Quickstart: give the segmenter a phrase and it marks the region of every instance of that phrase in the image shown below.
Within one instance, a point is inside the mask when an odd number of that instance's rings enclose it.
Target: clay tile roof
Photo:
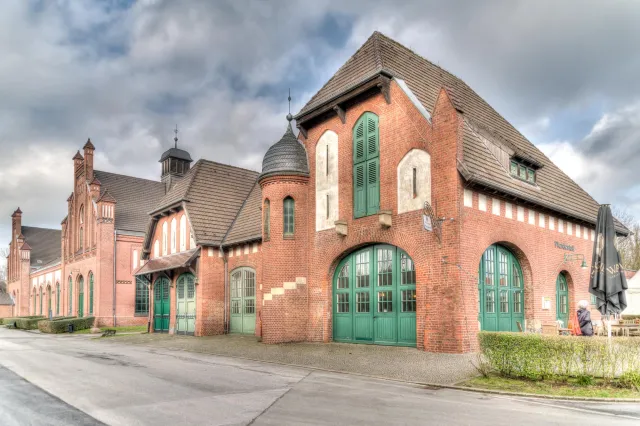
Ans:
[[[188,172],[156,205],[151,213],[159,212],[177,203],[185,201],[185,208],[194,231],[194,237],[197,244],[206,244],[217,245],[221,244],[230,227],[255,184],[259,173],[254,171],[201,159]]]
[[[117,200],[110,194],[108,189],[106,189],[100,196],[97,201],[100,202],[104,202],[117,203]]]
[[[95,150],[95,146],[94,146],[89,138],[83,147],[83,149],[86,149]]]
[[[198,255],[201,249],[197,248],[187,251],[173,254],[149,260],[134,273],[135,276],[149,274],[156,272],[170,270],[189,266]]]
[[[261,186],[256,183],[245,201],[223,242],[223,245],[229,245],[251,241],[261,240],[262,234],[261,225],[262,221],[261,217],[262,213],[261,207],[262,201]]]
[[[451,102],[467,121],[460,137],[463,144],[463,154],[459,160],[461,173],[466,180],[557,212],[575,219],[595,224],[599,205],[593,198],[560,169],[482,98],[459,78],[376,31],[363,45],[310,100],[295,117],[300,117],[328,103],[379,73],[384,73],[403,80],[427,111],[433,115],[436,102],[440,92],[444,89]],[[498,146],[503,144],[517,156],[529,159],[539,166],[536,176],[536,185],[529,185],[511,177],[507,168],[503,167],[477,136],[480,132]],[[617,230],[622,233],[630,232],[618,221]],[[481,130],[474,132],[474,128]]]
[[[72,159],[75,160],[83,160],[83,156],[81,155],[79,149]]]
[[[14,304],[13,300],[10,294],[5,292],[0,292],[0,306],[4,305],[8,305],[10,306]]]
[[[22,231],[25,237],[25,242],[22,249],[30,248],[31,252],[30,257],[31,266],[39,268],[54,261],[59,260],[61,256],[61,230],[57,229],[42,228],[27,226],[22,226]]]
[[[149,206],[156,205],[160,199],[164,196],[165,186],[162,182],[144,179],[95,170],[94,175],[101,183],[101,196],[104,196],[106,192],[117,202],[117,206],[115,210],[115,226],[117,230],[130,231],[144,233],[146,230]]]

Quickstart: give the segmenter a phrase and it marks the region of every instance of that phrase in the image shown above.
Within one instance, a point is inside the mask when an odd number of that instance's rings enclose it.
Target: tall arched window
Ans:
[[[34,286],[33,293],[33,315],[36,315],[37,299],[37,295],[35,287]]]
[[[39,290],[39,314],[42,315],[43,313],[43,290],[42,285]]]
[[[82,250],[83,250],[84,246],[83,247],[84,236],[83,229],[82,226],[79,230],[79,249]]]
[[[163,243],[162,244],[162,254],[163,256],[167,255],[168,251],[168,226],[167,222],[164,222],[162,228],[162,239]]]
[[[71,316],[72,314],[73,291],[73,282],[71,277],[69,277],[68,286],[68,315]]]
[[[94,277],[93,273],[90,273],[89,276],[89,315],[93,315],[94,311]]]
[[[61,297],[60,290],[60,284],[58,283],[56,283],[56,316],[59,316],[60,314],[60,295]]]
[[[78,246],[81,251],[84,247],[84,234],[83,230],[84,226],[84,206],[81,206],[79,212],[79,225],[80,223],[79,233]]]
[[[180,219],[180,250],[181,252],[186,251],[186,247],[187,241],[186,243],[187,236],[186,217],[187,216],[183,214]]]
[[[270,239],[270,202],[267,198],[264,202],[263,223],[264,229],[264,240],[267,241]]]
[[[370,112],[366,112],[360,117],[355,126],[353,132],[353,170],[354,176],[353,180],[354,190],[354,217],[357,218],[378,213],[380,202],[380,173],[378,117],[374,114]]]
[[[294,234],[294,230],[295,216],[294,218],[295,207],[293,198],[289,197],[285,197],[283,204],[283,233],[285,237],[292,237]]]
[[[177,222],[175,218],[171,220],[171,253],[176,253],[177,251],[177,241],[176,237],[177,227]]]
[[[158,258],[160,255],[159,242],[157,239],[154,244],[154,258]]]

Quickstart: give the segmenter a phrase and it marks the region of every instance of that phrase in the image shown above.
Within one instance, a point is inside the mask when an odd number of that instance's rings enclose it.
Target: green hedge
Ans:
[[[28,317],[20,317],[11,319],[10,324],[15,324],[15,328],[26,330],[33,330],[38,328],[37,323],[44,319],[44,316],[32,316]]]
[[[39,315],[37,316],[29,316],[17,317],[1,318],[0,320],[0,324],[9,325],[10,325],[14,324],[16,320],[21,319],[29,319],[40,318],[44,318],[44,316]]]
[[[73,318],[53,320],[41,320],[38,324],[38,328],[41,332],[46,333],[63,333],[67,332],[69,323],[74,325],[74,331],[86,329],[90,328],[94,325],[95,317],[85,317],[83,318]]]
[[[557,377],[577,377],[588,376],[612,379],[626,373],[640,373],[640,338],[615,338],[610,348],[607,337],[555,336],[525,333],[480,332],[479,337],[480,349],[484,360],[492,370],[505,377],[525,378],[535,380],[540,380]]]

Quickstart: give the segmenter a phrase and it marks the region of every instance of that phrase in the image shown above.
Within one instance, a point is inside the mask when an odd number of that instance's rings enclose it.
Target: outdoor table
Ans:
[[[633,332],[640,332],[640,325],[636,324],[611,324],[612,332],[615,328],[616,329],[621,331],[623,336],[629,337],[632,331]]]

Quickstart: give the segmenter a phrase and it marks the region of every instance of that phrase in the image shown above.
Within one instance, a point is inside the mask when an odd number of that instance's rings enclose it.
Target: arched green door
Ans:
[[[78,307],[77,309],[79,318],[83,317],[84,313],[84,280],[82,276],[80,276],[78,282],[78,292],[79,290],[78,299]]]
[[[416,275],[414,263],[406,253],[397,247],[386,245],[377,245],[360,250],[348,256],[340,262],[336,271],[333,288],[333,339],[338,342],[367,343],[386,345],[416,346]]]
[[[61,297],[60,290],[60,285],[58,282],[56,285],[56,316],[59,316],[60,314],[60,295]]]
[[[176,302],[177,306],[176,327],[176,333],[193,335],[195,330],[196,309],[195,286],[195,278],[193,274],[187,273],[180,276],[177,282],[177,291]]]
[[[43,315],[43,291],[42,287],[40,287],[39,292],[39,314],[42,315]]]
[[[568,287],[567,283],[566,278],[564,274],[560,273],[557,278],[556,285],[556,302],[557,320],[563,321],[563,327],[568,327],[569,307],[569,300]]]
[[[256,282],[255,271],[249,268],[243,267],[231,271],[230,286],[231,290],[230,321],[230,332],[235,333],[254,334],[255,330],[256,315],[255,302],[255,294]]]
[[[519,331],[518,322],[524,329],[524,290],[521,266],[513,254],[507,248],[497,245],[491,245],[483,255],[479,267],[479,318],[482,330],[491,331]]]
[[[53,309],[51,301],[52,301],[51,296],[51,288],[49,285],[47,288],[47,304],[48,310],[46,314],[49,315],[49,311],[50,312],[52,313]]]
[[[72,317],[72,310],[73,292],[73,288],[72,279],[73,278],[69,277],[68,288],[68,315]]]
[[[159,277],[154,284],[154,332],[168,332],[169,328],[170,312],[170,303],[169,288],[170,284],[167,277]]]

